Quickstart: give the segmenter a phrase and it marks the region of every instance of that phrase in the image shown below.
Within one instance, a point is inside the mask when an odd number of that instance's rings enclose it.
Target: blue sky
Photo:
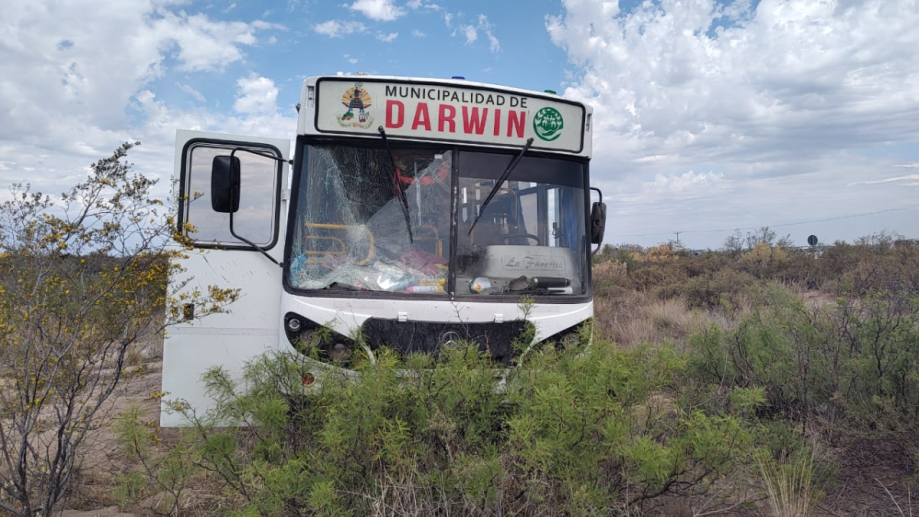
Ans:
[[[416,8],[396,5],[402,14],[393,20],[375,19],[349,6],[355,3],[317,2],[298,2],[267,4],[227,1],[185,5],[181,9],[189,15],[204,14],[212,19],[226,21],[259,19],[286,28],[274,35],[276,40],[248,48],[245,60],[227,66],[224,73],[230,78],[251,73],[272,78],[279,91],[278,105],[291,107],[297,103],[303,76],[357,71],[374,74],[438,77],[464,76],[471,80],[504,84],[530,89],[559,89],[565,81],[567,58],[565,52],[550,41],[545,32],[546,13],[561,13],[560,2],[543,0],[532,2],[529,8],[494,8],[494,2],[481,1],[455,2],[455,8],[446,3],[423,2]],[[199,99],[180,85],[195,85],[210,106],[233,104],[236,85],[208,82],[208,73],[192,73],[179,77],[164,77],[152,84],[159,96],[173,104],[190,108],[202,103]],[[332,37],[318,29],[331,21],[340,25],[340,36]],[[166,62],[170,67],[176,64],[173,59]],[[489,39],[488,32],[494,39],[494,45]]]
[[[824,241],[849,240],[883,229],[919,239],[919,52],[919,0],[611,0],[363,0],[262,2],[215,0],[7,0],[0,23],[0,183],[27,180],[42,192],[60,192],[87,173],[87,166],[127,139],[144,142],[131,156],[139,171],[169,181],[176,129],[188,129],[294,138],[299,87],[307,75],[361,72],[397,75],[465,78],[536,90],[551,89],[595,108],[593,183],[603,189],[609,208],[608,241],[651,245],[672,239],[677,230],[688,247],[720,247],[730,229],[772,225],[801,245],[812,232]]]

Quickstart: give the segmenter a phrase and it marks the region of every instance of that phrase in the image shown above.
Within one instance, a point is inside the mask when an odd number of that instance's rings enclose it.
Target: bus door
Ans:
[[[188,402],[200,415],[214,404],[205,394],[201,377],[212,366],[222,366],[238,377],[245,362],[266,351],[279,347],[280,308],[284,230],[282,215],[287,213],[289,140],[248,137],[183,130],[177,132],[174,180],[181,201],[177,221],[179,230],[189,237],[194,246],[180,262],[186,271],[170,281],[177,282],[192,277],[186,285],[170,284],[170,293],[204,290],[210,285],[240,289],[239,299],[228,307],[229,312],[197,318],[195,306],[185,307],[185,321],[168,329],[164,344],[162,386],[164,393],[160,424],[165,427],[189,425],[182,416],[166,410],[167,401],[181,399]]]

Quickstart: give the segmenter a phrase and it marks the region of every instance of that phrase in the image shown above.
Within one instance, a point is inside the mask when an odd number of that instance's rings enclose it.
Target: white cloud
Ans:
[[[466,45],[470,45],[478,39],[479,31],[482,31],[488,41],[491,52],[496,53],[500,51],[500,42],[493,34],[494,26],[489,21],[486,15],[480,13],[475,24],[462,25],[460,28],[466,39]]]
[[[679,175],[666,175],[659,173],[655,176],[654,181],[647,184],[648,188],[653,191],[671,193],[683,193],[691,190],[708,189],[725,178],[723,173],[707,172],[697,173],[691,170]]]
[[[176,86],[181,90],[187,93],[199,102],[206,102],[206,97],[202,93],[191,86],[190,85],[176,82]]]
[[[331,20],[314,25],[313,30],[318,33],[334,38],[340,38],[346,35],[356,33],[361,33],[366,31],[366,26],[359,22],[343,22],[336,20]]]
[[[417,38],[422,38],[427,37],[425,33],[417,29],[413,29],[412,31],[412,35]]]
[[[444,13],[443,18],[445,24],[448,29],[452,28],[453,14],[448,12]]]
[[[475,26],[471,25],[467,25],[462,27],[463,33],[466,39],[466,44],[469,45],[473,43],[477,40],[478,36],[477,30]]]
[[[910,163],[908,164],[899,164],[895,165],[895,167],[906,168],[919,168],[919,163]]]
[[[546,17],[546,28],[553,42],[566,51],[575,73],[564,94],[594,106],[594,178],[612,189],[628,185],[629,192],[640,192],[637,186],[659,173],[669,177],[681,170],[718,170],[732,178],[701,207],[635,199],[629,209],[646,216],[627,221],[638,229],[656,224],[711,224],[743,217],[749,223],[777,224],[791,218],[888,208],[904,198],[898,182],[876,183],[869,194],[845,188],[853,182],[884,181],[883,171],[892,165],[919,162],[919,55],[910,49],[919,48],[919,4],[914,0],[763,0],[753,9],[744,1],[727,4],[713,0],[666,0],[640,3],[628,12],[621,11],[617,2],[563,0],[564,14]]]
[[[489,21],[485,14],[480,14],[478,18],[478,26],[485,34],[489,42],[489,47],[492,53],[497,53],[500,49],[500,41],[494,36],[493,31],[494,27]]]
[[[163,78],[170,70],[219,71],[245,59],[244,48],[261,43],[261,31],[276,28],[254,23],[214,20],[205,15],[169,11],[167,3],[160,0],[124,0],[115,4],[104,1],[59,2],[39,0],[5,4],[0,39],[0,150],[4,165],[0,171],[0,183],[7,184],[27,178],[38,191],[60,192],[85,176],[91,162],[108,155],[122,142],[139,140],[144,144],[130,153],[140,172],[165,180],[170,177],[176,128],[194,128],[229,132],[249,125],[256,132],[271,132],[278,137],[294,132],[295,119],[274,113],[243,114],[235,116],[217,115],[200,106],[183,111],[171,110],[149,90],[152,81]],[[187,83],[177,86],[200,102],[205,97]],[[168,193],[168,181],[160,184],[161,195]],[[288,130],[278,132],[285,123]]]
[[[3,28],[0,32],[0,116],[5,122],[0,127],[0,140],[40,139],[47,135],[51,124],[59,124],[62,118],[77,117],[85,123],[105,128],[120,127],[127,119],[123,108],[142,86],[163,75],[170,66],[187,71],[216,71],[244,59],[243,48],[257,43],[258,28],[252,23],[216,21],[205,16],[170,12],[160,7],[161,2],[152,0],[124,0],[114,9],[109,2],[53,3],[54,16],[48,14],[52,6],[42,2],[16,2],[4,6]]]
[[[424,3],[423,0],[409,0],[405,5],[409,8],[415,10],[422,8],[426,10],[435,11],[443,10],[443,7],[438,4],[432,3]]]
[[[267,78],[253,75],[248,77],[240,78],[237,82],[239,89],[239,94],[234,104],[234,110],[240,113],[249,114],[269,114],[277,112],[277,102],[278,90],[273,81]]]
[[[397,31],[392,33],[385,34],[383,33],[379,33],[376,35],[376,39],[383,42],[390,43],[395,40],[398,36]]]
[[[850,182],[849,186],[863,185],[873,185],[897,182],[910,181],[915,180],[919,180],[919,174],[913,174],[909,175],[901,176],[897,177],[887,178],[877,180],[863,181],[851,183]]]
[[[919,24],[919,10],[906,6],[916,2],[847,2],[848,8],[833,0],[765,0],[753,14],[741,11],[728,29],[712,27],[727,14],[711,0],[691,0],[679,3],[643,4],[628,14],[619,14],[617,4],[567,1],[567,15],[547,18],[547,28],[554,42],[567,50],[570,60],[584,67],[582,77],[569,94],[592,100],[601,112],[602,127],[663,149],[688,142],[715,155],[735,155],[741,148],[759,154],[773,153],[778,146],[788,153],[812,152],[917,136],[919,127],[906,121],[917,115],[919,57],[905,49],[919,43],[919,32],[909,31],[902,33],[913,40],[895,43],[885,36]],[[787,141],[798,145],[773,145]]]
[[[406,14],[405,10],[395,5],[392,0],[356,0],[350,7],[350,9],[360,12],[367,17],[376,21],[392,21]]]
[[[281,24],[273,23],[262,20],[255,20],[250,24],[255,28],[264,30],[271,29],[286,31],[287,27]]]
[[[263,25],[258,27],[254,24],[214,21],[202,14],[188,16],[184,13],[174,14],[170,12],[163,12],[161,18],[153,22],[151,29],[160,46],[169,49],[178,47],[177,57],[180,62],[179,69],[190,71],[208,71],[221,70],[227,65],[243,58],[239,45],[254,45],[257,40],[254,33],[256,29],[271,27]]]

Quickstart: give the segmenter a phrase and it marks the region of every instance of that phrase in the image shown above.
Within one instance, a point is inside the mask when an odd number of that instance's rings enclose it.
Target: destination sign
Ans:
[[[579,153],[583,147],[584,108],[578,104],[550,98],[497,90],[418,82],[391,82],[350,78],[346,79],[321,79],[317,86],[316,128],[320,132],[376,134],[381,125],[389,136],[522,146],[529,137],[534,139],[533,147]]]

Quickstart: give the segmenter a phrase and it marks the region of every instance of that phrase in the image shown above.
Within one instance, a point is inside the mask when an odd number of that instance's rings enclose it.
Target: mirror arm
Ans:
[[[233,212],[229,212],[229,227],[231,235],[241,241],[247,244],[254,249],[260,252],[272,262],[281,267],[283,267],[281,263],[271,256],[262,248],[244,237],[237,235],[234,229],[234,223]],[[273,159],[282,163],[286,161],[271,154],[253,150],[236,147],[231,152],[231,162],[237,150],[248,152]],[[240,185],[236,185],[237,191],[241,190]]]
[[[276,156],[272,153],[239,147],[235,147],[231,152],[231,157],[235,155],[236,151],[243,151],[261,156],[267,158],[280,162],[289,164],[293,166],[293,160],[285,160]]]
[[[229,227],[231,235],[241,241],[247,244],[254,249],[260,252],[272,262],[279,266],[279,267],[283,267],[281,263],[271,256],[263,249],[249,240],[236,234],[234,230],[233,221],[233,215],[232,211],[229,215]]]

